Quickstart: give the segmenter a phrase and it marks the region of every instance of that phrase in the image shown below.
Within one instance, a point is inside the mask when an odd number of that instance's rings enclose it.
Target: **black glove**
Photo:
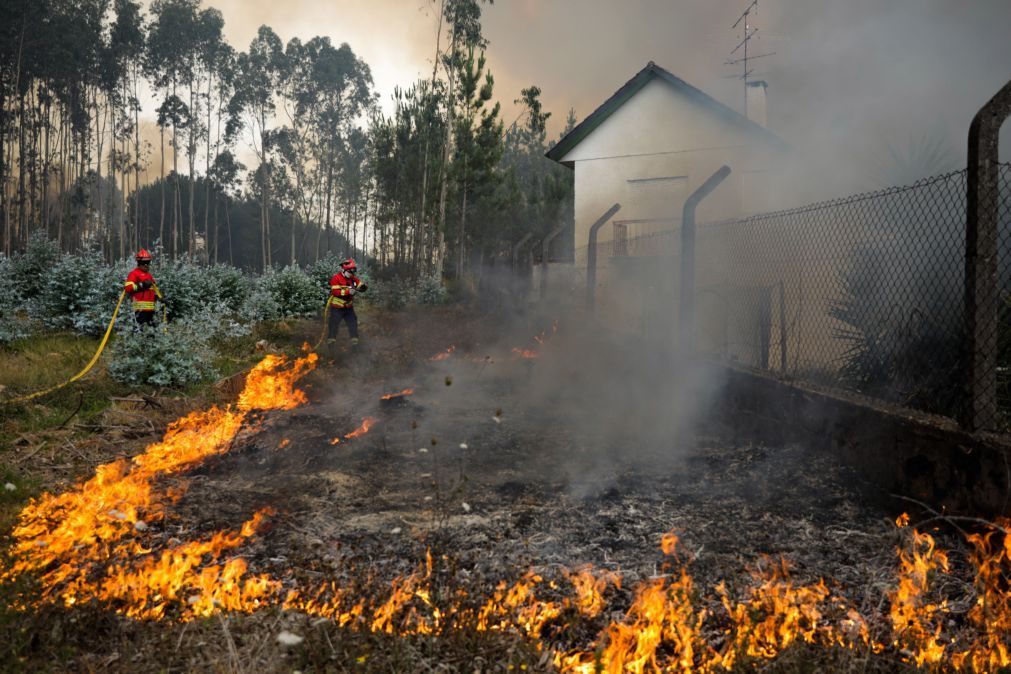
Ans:
[[[368,288],[368,284],[361,284],[357,286],[356,290],[359,292],[366,292]]]
[[[151,288],[151,282],[143,281],[137,283],[138,290],[142,291],[147,290]]]

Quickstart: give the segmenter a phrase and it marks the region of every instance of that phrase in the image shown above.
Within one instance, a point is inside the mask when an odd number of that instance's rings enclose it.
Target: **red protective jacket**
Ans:
[[[138,267],[130,272],[126,280],[125,287],[127,294],[131,297],[133,305],[134,312],[155,311],[155,303],[157,298],[157,294],[154,288],[155,281],[152,275],[148,272],[143,270]],[[151,284],[150,288],[141,290],[139,283],[146,282]]]
[[[338,272],[332,278],[330,282],[331,293],[330,302],[330,306],[336,308],[349,308],[353,307],[353,296],[350,291],[353,288],[357,288],[360,283],[360,279],[353,275],[348,279],[343,272]]]

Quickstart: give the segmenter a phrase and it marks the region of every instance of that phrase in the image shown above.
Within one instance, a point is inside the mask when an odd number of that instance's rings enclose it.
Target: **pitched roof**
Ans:
[[[777,147],[785,149],[788,145],[775,134],[661,67],[650,61],[647,65],[546,153],[546,157],[571,167],[572,162],[561,162],[562,158],[568,153],[654,78],[660,78],[690,99],[706,107],[709,111],[727,121],[743,128]]]

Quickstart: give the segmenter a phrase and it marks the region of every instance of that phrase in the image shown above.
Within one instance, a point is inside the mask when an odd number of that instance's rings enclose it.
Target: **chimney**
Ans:
[[[767,126],[767,82],[763,80],[748,81],[746,93],[746,116],[753,121],[764,127]]]

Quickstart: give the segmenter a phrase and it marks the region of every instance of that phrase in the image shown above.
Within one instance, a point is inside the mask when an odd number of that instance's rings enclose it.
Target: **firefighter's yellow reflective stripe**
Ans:
[[[352,302],[350,299],[345,299],[338,297],[332,297],[330,303],[331,305],[343,308],[351,306]]]
[[[156,303],[153,301],[143,301],[133,300],[133,311],[154,311],[156,307]]]
[[[126,295],[125,288],[120,295],[108,326],[98,349],[92,358],[83,370],[65,382],[36,393],[18,398],[13,399],[5,402],[12,403],[24,402],[41,397],[64,387],[78,380],[86,375],[93,367],[97,362],[105,348],[111,335],[119,311]]]
[[[125,284],[126,288],[127,291],[132,293],[137,291],[137,284],[133,282],[129,281],[128,280]]]

